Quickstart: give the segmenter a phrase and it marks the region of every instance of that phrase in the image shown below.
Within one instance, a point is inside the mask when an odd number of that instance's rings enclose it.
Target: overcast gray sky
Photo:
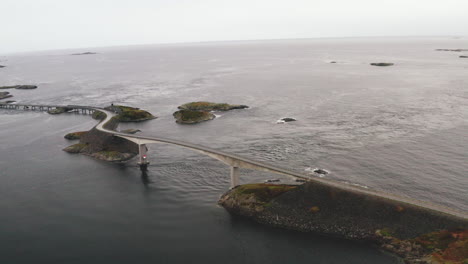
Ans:
[[[139,44],[228,40],[299,38],[369,36],[468,35],[468,0],[288,0],[282,1],[266,0],[29,0],[0,0],[0,53],[36,50]]]

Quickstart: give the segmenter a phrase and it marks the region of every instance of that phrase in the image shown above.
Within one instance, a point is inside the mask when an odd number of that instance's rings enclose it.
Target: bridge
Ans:
[[[17,105],[0,103],[0,109],[36,110],[45,111],[56,108],[72,109],[84,113],[91,113],[98,110],[107,116],[94,127],[98,130],[110,134],[114,136],[126,139],[135,143],[139,146],[139,163],[142,167],[147,165],[147,144],[169,144],[190,149],[203,154],[209,156],[222,162],[230,167],[230,171],[231,189],[239,185],[239,168],[249,169],[279,174],[307,181],[320,183],[335,188],[361,193],[373,197],[393,200],[440,212],[446,214],[468,219],[468,213],[452,209],[444,206],[383,192],[371,190],[323,178],[316,177],[312,178],[308,175],[292,171],[237,155],[214,149],[178,140],[156,137],[127,134],[105,128],[105,125],[117,114],[103,108],[87,106],[71,105],[27,105],[23,104]]]

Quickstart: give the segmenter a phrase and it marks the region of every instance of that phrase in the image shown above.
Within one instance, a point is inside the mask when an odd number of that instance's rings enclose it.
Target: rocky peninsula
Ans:
[[[231,213],[247,217],[263,224],[306,232],[312,232],[350,239],[371,241],[380,245],[383,249],[398,255],[405,259],[406,263],[446,263],[444,259],[450,259],[455,263],[464,263],[464,259],[468,258],[468,250],[462,251],[468,247],[468,240],[465,233],[468,228],[468,219],[435,211],[415,205],[361,193],[352,189],[332,187],[323,183],[310,181],[298,186],[267,184],[249,184],[239,186],[229,191],[220,198],[219,203]],[[443,243],[438,241],[445,238],[449,233],[452,238]]]
[[[214,103],[210,102],[200,101],[198,102],[193,102],[184,104],[178,107],[179,111],[174,112],[173,115],[177,123],[186,124],[193,124],[214,119],[215,115],[210,112],[215,111],[227,111],[235,109],[244,109],[249,107],[245,105],[232,105],[225,103]]]
[[[66,139],[73,140],[79,140],[79,143],[67,147],[63,150],[70,153],[77,153],[94,157],[95,158],[101,160],[113,162],[120,162],[128,160],[134,157],[138,154],[138,145],[128,140],[105,133],[94,128],[89,131],[84,131],[69,133],[65,136]],[[119,114],[113,118],[103,126],[107,129],[114,130],[118,127],[119,122],[139,122],[156,118],[149,112],[136,108],[124,106],[113,106],[106,107],[106,109],[115,111]],[[98,111],[93,114],[93,118],[98,119],[103,119],[106,115],[103,113]]]

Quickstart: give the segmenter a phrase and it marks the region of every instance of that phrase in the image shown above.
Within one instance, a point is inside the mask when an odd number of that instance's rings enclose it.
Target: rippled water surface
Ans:
[[[461,53],[434,51],[438,48],[467,48],[468,38],[375,38],[216,43],[108,48],[93,49],[97,55],[70,56],[75,50],[55,51],[1,56],[0,85],[38,84],[37,90],[9,90],[20,103],[74,104],[104,106],[112,102],[141,107],[157,115],[158,119],[139,124],[122,124],[120,128],[139,128],[145,134],[179,139],[220,149],[302,172],[318,167],[330,171],[327,177],[349,184],[354,184],[440,204],[467,212],[468,166],[468,60],[458,58]],[[62,138],[67,132],[90,129],[96,122],[87,116],[75,115],[52,116],[44,113],[0,110],[0,262],[13,263],[47,262],[52,263],[194,263],[396,263],[395,259],[368,245],[310,234],[270,228],[231,216],[216,204],[217,198],[229,188],[229,171],[223,164],[193,152],[166,145],[151,145],[149,155],[151,165],[147,176],[143,178],[134,160],[124,164],[109,164],[83,156],[70,155],[60,150],[71,143]],[[251,108],[221,113],[215,120],[191,126],[177,125],[172,116],[178,105],[195,100],[202,100],[246,104]],[[242,170],[241,183],[265,181],[279,176]],[[369,62],[394,62],[393,67],[372,67]],[[281,117],[294,117],[299,121],[283,124],[275,124]]]

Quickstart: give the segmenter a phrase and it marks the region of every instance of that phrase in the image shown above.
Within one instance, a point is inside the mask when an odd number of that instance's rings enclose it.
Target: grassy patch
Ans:
[[[392,237],[392,233],[390,229],[388,228],[384,228],[380,230],[380,234],[385,237]]]
[[[284,185],[266,184],[260,183],[262,184],[249,184],[238,186],[234,191],[236,195],[253,194],[258,201],[267,204],[274,198],[286,192],[296,188],[298,186],[288,185]]]
[[[107,116],[102,112],[98,111],[94,111],[96,112],[93,112],[92,117],[94,119],[98,120],[102,120]]]

